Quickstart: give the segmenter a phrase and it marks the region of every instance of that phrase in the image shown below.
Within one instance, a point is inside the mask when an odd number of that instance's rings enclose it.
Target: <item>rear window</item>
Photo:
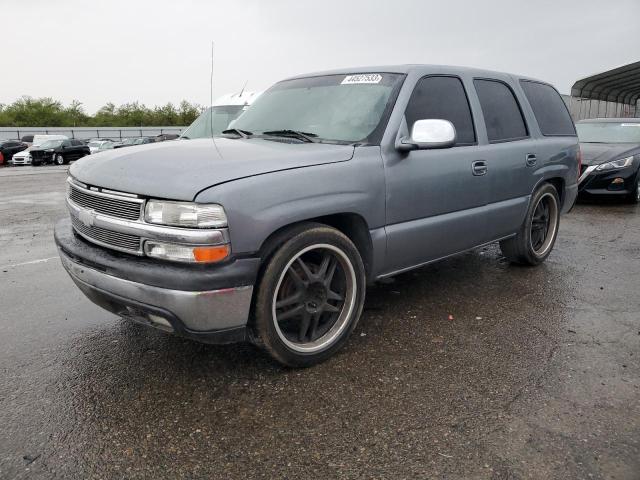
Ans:
[[[574,124],[566,107],[559,93],[552,87],[548,85],[531,81],[521,80],[520,83],[531,106],[542,134],[546,136],[561,135],[576,136]]]
[[[476,79],[474,83],[480,102],[488,136],[489,142],[500,142],[517,140],[528,137],[528,133],[524,119],[519,105],[511,88],[504,83],[496,80]]]

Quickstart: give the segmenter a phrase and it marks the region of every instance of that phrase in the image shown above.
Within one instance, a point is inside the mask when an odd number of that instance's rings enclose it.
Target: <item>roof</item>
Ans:
[[[576,123],[640,123],[640,118],[632,117],[621,117],[619,118],[594,118],[582,120]]]
[[[341,75],[367,73],[387,73],[408,74],[414,72],[421,74],[435,73],[458,74],[466,73],[478,77],[501,78],[507,76],[511,76],[520,79],[531,80],[539,82],[547,83],[539,80],[521,75],[505,72],[501,72],[469,67],[432,64],[405,64],[403,65],[393,65],[354,67],[309,73],[292,76],[286,80],[297,79],[327,75]]]
[[[584,78],[576,81],[571,90],[571,96],[597,100],[602,100],[632,105],[635,105],[640,97],[640,61]]]

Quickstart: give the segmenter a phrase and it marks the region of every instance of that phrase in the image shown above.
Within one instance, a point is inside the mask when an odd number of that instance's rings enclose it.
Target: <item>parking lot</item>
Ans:
[[[493,245],[370,287],[363,316],[348,346],[330,360],[309,370],[285,370],[251,345],[205,346],[120,320],[90,303],[69,279],[59,262],[51,234],[54,221],[64,215],[65,167],[0,169],[0,455],[0,478],[557,478],[640,479],[640,209],[619,203],[577,205],[562,221],[557,246],[547,262],[538,268],[511,267]]]

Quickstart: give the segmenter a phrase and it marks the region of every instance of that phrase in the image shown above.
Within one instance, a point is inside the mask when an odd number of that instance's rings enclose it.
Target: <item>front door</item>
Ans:
[[[473,119],[464,87],[458,76],[426,76],[418,81],[407,106],[405,117],[409,131],[416,120],[425,119],[445,119],[452,122],[456,130],[456,146],[447,149],[415,150],[408,153],[389,156],[385,158],[387,234],[387,260],[384,273],[392,273],[453,254],[478,245],[487,238],[485,222],[485,209],[488,199],[488,181],[484,166],[488,159],[483,157],[485,146],[478,146]]]

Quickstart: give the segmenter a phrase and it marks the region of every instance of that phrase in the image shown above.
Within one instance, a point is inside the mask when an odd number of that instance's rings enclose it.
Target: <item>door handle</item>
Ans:
[[[474,161],[472,164],[472,172],[474,176],[481,176],[486,174],[488,169],[486,161]]]
[[[537,162],[537,156],[534,154],[527,154],[526,157],[526,165],[530,167],[535,166],[535,165]]]

